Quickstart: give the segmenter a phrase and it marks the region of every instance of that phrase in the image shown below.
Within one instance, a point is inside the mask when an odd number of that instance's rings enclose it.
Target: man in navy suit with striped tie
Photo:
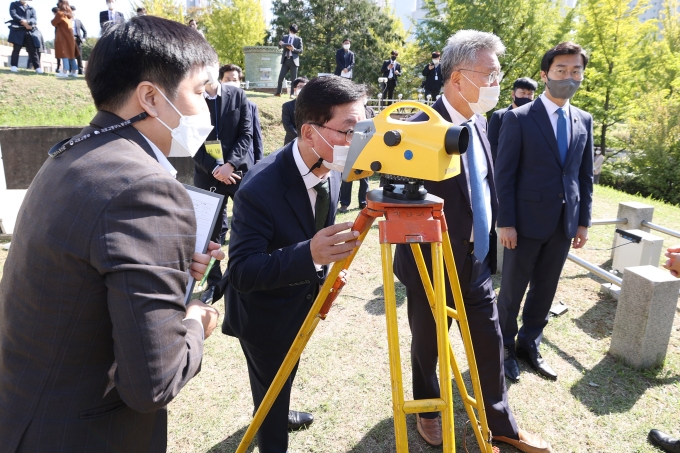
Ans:
[[[500,241],[504,248],[503,272],[498,307],[505,351],[505,371],[507,377],[516,382],[520,374],[517,357],[525,359],[532,368],[548,379],[557,380],[557,374],[541,356],[539,348],[561,272],[571,246],[578,249],[585,245],[591,220],[593,181],[593,135],[592,116],[569,103],[583,79],[588,58],[584,50],[575,43],[563,42],[548,51],[541,61],[541,77],[546,86],[545,92],[533,102],[505,113],[501,127],[496,165],[496,180],[499,203],[498,225]],[[522,328],[518,330],[517,317],[528,284],[529,288],[524,305]]]

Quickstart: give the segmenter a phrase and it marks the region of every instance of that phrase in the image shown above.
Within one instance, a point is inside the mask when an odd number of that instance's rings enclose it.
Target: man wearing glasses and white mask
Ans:
[[[499,84],[503,76],[498,58],[506,50],[498,36],[474,30],[463,30],[450,37],[440,59],[444,95],[431,106],[448,122],[469,127],[470,145],[461,158],[462,169],[458,176],[439,182],[424,182],[427,192],[444,199],[444,213],[450,221],[448,233],[450,238],[475,352],[487,419],[494,441],[508,443],[526,453],[551,452],[551,446],[538,436],[518,428],[508,402],[503,365],[502,341],[491,274],[496,272],[496,236],[494,226],[498,209],[490,148],[486,135],[487,122],[483,114],[496,107],[500,93]],[[397,245],[394,264],[395,274],[406,287],[409,323],[412,333],[411,354],[414,400],[439,398],[440,390],[436,373],[437,361],[437,345],[434,319],[409,245]],[[427,443],[434,446],[442,445],[441,423],[436,412],[417,414],[417,430]],[[447,304],[453,308],[452,292],[447,278],[446,285]],[[425,263],[431,263],[429,247],[422,247]],[[424,121],[427,115],[420,113],[412,121]]]
[[[588,239],[588,228],[591,224],[593,180],[593,133],[592,116],[570,104],[570,100],[580,86],[588,60],[585,51],[575,43],[563,42],[546,52],[541,63],[541,77],[546,86],[545,92],[532,103],[505,113],[500,132],[496,172],[499,206],[498,224],[500,240],[504,248],[504,256],[501,288],[498,300],[498,307],[505,351],[505,373],[511,380],[518,381],[520,373],[516,357],[523,358],[537,372],[548,379],[557,380],[557,374],[541,356],[539,348],[562,270],[571,246],[576,249],[583,247]],[[522,314],[523,326],[518,330],[517,319],[522,299],[530,282]]]

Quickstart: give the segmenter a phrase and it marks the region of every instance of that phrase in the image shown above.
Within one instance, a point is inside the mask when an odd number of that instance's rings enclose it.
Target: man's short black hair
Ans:
[[[221,81],[225,73],[228,72],[237,71],[239,77],[239,81],[242,81],[243,77],[243,73],[242,69],[238,66],[234,64],[227,64],[220,67],[219,72],[219,80]]]
[[[293,32],[294,33],[298,33],[299,29],[298,25],[294,23],[289,25],[289,31]]]
[[[309,81],[310,80],[305,77],[298,77],[292,82],[291,87],[292,90],[295,90],[297,86],[301,83],[307,84]]]
[[[518,89],[523,89],[536,92],[538,85],[536,81],[530,78],[526,77],[522,77],[515,80],[513,84],[513,92]]]
[[[137,13],[141,13],[142,12],[146,13],[146,8],[144,7],[138,7],[137,9]]]
[[[297,98],[295,106],[295,117],[296,127],[299,132],[304,124],[316,124],[323,125],[333,118],[335,107],[362,100],[367,94],[367,87],[362,84],[357,84],[346,78],[335,76],[314,77],[307,83]]]
[[[149,81],[162,88],[169,99],[176,99],[178,86],[193,68],[210,65],[217,61],[217,54],[207,41],[195,30],[180,23],[152,16],[134,16],[125,23],[113,25],[105,31],[92,50],[86,74],[86,81],[98,110],[114,111],[123,106],[141,81]]]
[[[399,52],[396,50],[392,50],[391,53],[392,56],[398,56]]]
[[[348,38],[346,38],[342,41],[344,45],[345,42],[347,42],[351,44],[351,40]]]
[[[548,73],[555,57],[559,55],[580,54],[583,61],[583,67],[584,71],[588,62],[588,57],[584,49],[578,44],[571,42],[562,42],[557,45],[545,53],[541,62],[541,71]]]

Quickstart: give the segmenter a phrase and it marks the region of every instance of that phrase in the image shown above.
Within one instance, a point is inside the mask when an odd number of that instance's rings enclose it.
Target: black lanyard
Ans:
[[[214,105],[216,121],[215,125],[216,133],[216,140],[219,140],[219,109],[220,111],[222,105],[218,106],[217,97],[217,95],[214,100]]]
[[[145,112],[144,112],[132,118],[115,125],[109,126],[89,133],[77,138],[72,137],[64,140],[55,145],[49,150],[48,155],[53,158],[55,158],[76,145],[88,139],[102,134],[120,129],[125,128],[139,121],[146,119],[149,115]]]

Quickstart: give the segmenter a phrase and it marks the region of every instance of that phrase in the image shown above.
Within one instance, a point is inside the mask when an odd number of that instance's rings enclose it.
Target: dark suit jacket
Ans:
[[[250,101],[248,101],[251,111],[252,120],[253,136],[250,148],[250,152],[254,160],[254,164],[258,162],[264,158],[264,147],[260,123],[259,118],[259,113],[258,108],[256,104]]]
[[[425,181],[425,187],[429,193],[444,199],[444,213],[447,220],[448,229],[457,269],[462,269],[468,250],[473,224],[472,211],[463,161],[460,175],[438,182]],[[475,126],[486,155],[489,173],[488,180],[490,187],[492,212],[489,255],[491,273],[495,273],[497,264],[496,249],[496,233],[494,227],[498,211],[498,205],[493,174],[493,165],[488,142],[486,138],[486,119],[481,115],[475,115]],[[422,285],[410,245],[396,245],[394,264],[394,272],[402,283],[408,287],[414,285]],[[446,120],[451,121],[450,116],[441,98],[431,106]],[[431,277],[431,255],[429,246],[421,246]],[[423,112],[410,119],[414,121],[425,121],[427,117]]]
[[[87,32],[83,24],[79,19],[75,19],[73,25],[74,30],[77,34],[76,35],[76,43],[79,45],[85,40],[87,39]]]
[[[343,48],[336,51],[336,68],[334,73],[336,76],[340,76],[343,69],[347,69],[351,71],[353,69],[355,62],[355,55],[351,50],[346,52]]]
[[[109,19],[109,11],[105,10],[100,12],[100,25],[102,29],[103,33],[107,27],[113,23]],[[125,22],[125,18],[123,13],[115,10],[115,19],[113,22],[117,23],[121,23]]]
[[[37,15],[35,9],[28,4],[22,6],[19,1],[11,2],[9,8],[11,19],[9,25],[9,30],[8,43],[23,45],[26,34],[33,34],[27,29],[19,23],[23,20],[27,20],[28,24],[34,27],[37,27]]]
[[[254,164],[254,155],[250,151],[253,139],[253,133],[252,110],[243,89],[221,84],[219,126],[219,137],[221,141],[223,158],[224,162],[233,165],[235,169],[246,173]],[[193,158],[195,163],[195,183],[201,187],[217,186],[221,183],[211,175],[218,162],[207,153],[204,144],[199,150]],[[206,102],[215,102],[210,99]],[[211,121],[215,122],[214,116]]]
[[[384,61],[382,66],[381,71],[383,77],[387,78],[389,75],[390,69],[389,71],[388,66],[392,63],[392,59],[389,59]],[[399,74],[394,73],[394,77],[393,78],[395,85],[398,83],[398,77],[400,76],[401,72],[401,66],[399,62],[397,60],[397,63],[394,69],[394,70],[399,72]]]
[[[512,110],[512,103],[506,108],[499,109],[493,112],[489,121],[488,130],[488,139],[491,149],[492,156],[495,163],[497,157],[497,152],[500,130],[502,123],[503,116],[507,111]]]
[[[293,342],[327,274],[327,265],[318,273],[311,258],[310,242],[315,233],[315,221],[305,185],[294,161],[292,143],[284,147],[268,156],[246,176],[235,196],[229,250],[229,265],[220,286],[225,293],[225,314],[223,328],[225,334],[234,336],[260,350],[271,352],[285,352]],[[340,185],[340,173],[332,171],[330,175],[330,208],[326,225],[334,224]]]
[[[3,452],[166,452],[167,405],[200,369],[203,347],[203,334],[200,322],[185,319],[184,295],[195,244],[195,218],[191,201],[185,189],[156,160],[147,142],[132,126],[83,141],[56,158],[48,158],[32,182],[22,206],[0,287],[0,442]],[[122,122],[122,118],[100,111],[91,123],[99,128]],[[93,132],[89,126],[82,133]]]
[[[282,122],[286,133],[284,141],[284,145],[285,145],[293,141],[298,136],[296,128],[295,117],[295,107],[296,99],[287,102],[282,105]]]
[[[564,202],[564,229],[569,238],[575,237],[578,226],[591,226],[593,179],[593,135],[592,116],[570,104],[571,138],[564,166],[561,162],[554,131],[541,98],[533,102],[504,114],[500,135],[496,170],[500,209],[498,219],[498,227],[515,227],[518,235],[538,239],[545,239],[551,235],[557,226]]]
[[[425,65],[421,75],[425,76],[425,80],[422,87],[430,91],[438,91],[441,89],[443,82],[442,80],[441,65],[437,65],[434,69],[429,69],[429,63]],[[437,80],[434,78],[437,77]]]
[[[293,45],[292,55],[293,61],[296,66],[299,66],[299,56],[303,50],[303,46],[302,39],[296,35],[293,39],[292,47]],[[286,54],[288,50],[286,47],[283,47],[281,61],[282,64],[286,58]],[[281,42],[287,43],[289,39],[289,34],[282,36]]]

